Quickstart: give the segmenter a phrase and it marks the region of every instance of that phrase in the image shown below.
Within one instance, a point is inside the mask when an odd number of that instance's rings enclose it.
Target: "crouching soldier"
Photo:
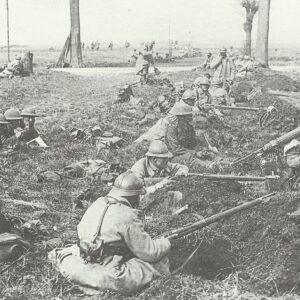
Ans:
[[[106,197],[102,197],[95,201],[87,210],[77,228],[79,240],[78,244],[64,249],[56,249],[49,253],[49,258],[57,267],[63,276],[76,283],[84,286],[102,290],[112,290],[124,294],[131,294],[137,291],[158,277],[169,274],[169,266],[168,255],[171,245],[168,239],[163,238],[154,240],[144,231],[144,227],[136,209],[139,205],[140,195],[144,193],[143,183],[135,174],[129,171],[118,176],[112,189]]]
[[[144,182],[147,187],[146,189],[147,193],[153,193],[158,189],[172,182],[171,178],[178,175],[186,175],[189,171],[188,167],[180,164],[175,163],[171,163],[170,160],[172,157],[172,153],[168,151],[167,145],[163,142],[159,140],[152,141],[146,154],[146,157],[139,160],[132,166],[131,171],[135,173]]]
[[[12,109],[7,110],[4,114],[5,119],[8,121],[7,130],[5,136],[5,142],[2,146],[7,146],[8,149],[14,151],[19,149],[20,147],[20,142],[19,137],[21,133],[24,129],[25,125],[19,111],[14,108],[10,108]]]
[[[1,112],[0,114],[0,150],[2,150],[3,146],[3,141],[5,140],[7,133],[7,128],[8,130],[7,126],[9,123],[5,118],[3,114]]]
[[[288,144],[284,147],[284,155],[288,166],[290,171],[289,178],[288,180],[290,188],[294,190],[299,190],[300,188],[300,143],[298,140],[294,139]]]
[[[38,137],[39,135],[34,126],[35,122],[35,119],[37,116],[35,109],[36,108],[30,107],[29,108],[25,108],[21,113],[21,116],[26,127],[25,128],[21,134],[19,139],[26,142],[34,139]]]

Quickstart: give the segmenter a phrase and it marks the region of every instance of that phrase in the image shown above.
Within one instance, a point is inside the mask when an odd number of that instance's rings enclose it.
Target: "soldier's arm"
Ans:
[[[187,166],[176,163],[169,163],[168,166],[169,167],[171,171],[171,175],[172,177],[178,175],[184,175],[188,174],[189,170],[189,168]]]
[[[144,230],[142,222],[140,219],[136,218],[129,225],[125,226],[123,234],[123,238],[127,246],[136,257],[144,261],[152,263],[158,262],[160,260],[169,253],[171,245],[169,241],[165,238],[154,240]]]
[[[222,62],[222,57],[219,57],[219,59],[213,60],[212,60],[210,64],[210,68],[213,69],[217,68]]]

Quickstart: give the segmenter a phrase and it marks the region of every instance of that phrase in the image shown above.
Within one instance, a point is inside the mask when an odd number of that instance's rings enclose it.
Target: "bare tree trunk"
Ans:
[[[6,0],[6,4],[7,16],[7,48],[8,62],[10,62],[10,39],[9,32],[10,34],[9,29],[9,5],[8,0]]]
[[[260,0],[259,3],[258,25],[257,39],[256,46],[256,58],[259,63],[264,67],[268,67],[268,48],[269,28],[269,24],[270,4],[271,0]]]
[[[247,30],[245,29],[246,34],[245,51],[245,55],[251,56],[251,47],[252,41],[251,37],[252,31],[252,25],[251,23],[251,28],[247,28]]]
[[[73,66],[80,67],[83,65],[82,56],[81,46],[80,31],[80,25],[79,4],[79,0],[70,0],[70,17],[71,21],[70,48],[70,64]]]

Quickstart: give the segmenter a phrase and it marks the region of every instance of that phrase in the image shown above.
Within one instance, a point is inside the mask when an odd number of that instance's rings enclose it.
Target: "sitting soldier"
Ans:
[[[171,245],[168,239],[162,238],[153,240],[144,230],[143,224],[136,209],[139,205],[140,195],[144,193],[143,182],[132,172],[128,171],[118,176],[114,183],[113,188],[106,197],[99,198],[88,208],[77,227],[79,240],[77,245],[63,249],[55,249],[49,253],[49,258],[61,273],[65,277],[77,284],[96,289],[105,290],[109,289],[126,295],[134,293],[144,287],[157,277],[169,274],[169,266],[168,255]]]
[[[7,77],[11,78],[14,76],[22,76],[24,69],[24,67],[21,61],[21,57],[17,55],[16,55],[14,60],[9,63],[6,67],[1,73],[0,77]]]
[[[286,161],[290,171],[289,178],[289,184],[291,189],[295,190],[299,190],[300,186],[300,143],[298,140],[294,139],[288,144],[284,147],[284,155],[286,159]]]
[[[170,162],[172,155],[169,151],[165,143],[159,140],[153,140],[150,144],[146,157],[139,160],[132,166],[131,171],[135,173],[140,179],[144,180],[146,186],[149,186],[146,190],[147,190],[147,193],[153,193],[157,189],[162,187],[171,182],[169,179],[177,175],[186,175],[189,170],[186,166],[175,163]],[[155,178],[157,182],[151,180],[147,180],[147,178]],[[167,180],[162,181],[163,177]],[[155,184],[150,187],[151,184]]]

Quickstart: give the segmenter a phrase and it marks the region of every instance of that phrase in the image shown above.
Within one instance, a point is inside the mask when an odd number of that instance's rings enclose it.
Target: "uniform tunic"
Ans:
[[[79,256],[79,248],[76,246],[62,250],[67,254],[69,250],[70,255],[63,258],[58,264],[59,271],[70,280],[76,283],[89,287],[97,289],[110,289],[125,294],[130,294],[135,292],[156,278],[160,276],[169,274],[169,264],[167,256],[171,246],[169,240],[163,238],[154,240],[145,232],[142,221],[138,218],[137,210],[133,209],[130,204],[125,198],[115,196],[108,194],[107,197],[102,197],[96,200],[87,210],[77,228],[79,239],[92,239],[97,231],[99,220],[105,208],[108,200],[111,204],[108,208],[104,217],[100,233],[97,238],[101,238],[106,246],[110,245],[110,250],[115,247],[127,249],[132,255],[128,259],[124,256],[116,254],[113,250],[108,251],[104,251],[102,260],[98,263],[87,263]]]

